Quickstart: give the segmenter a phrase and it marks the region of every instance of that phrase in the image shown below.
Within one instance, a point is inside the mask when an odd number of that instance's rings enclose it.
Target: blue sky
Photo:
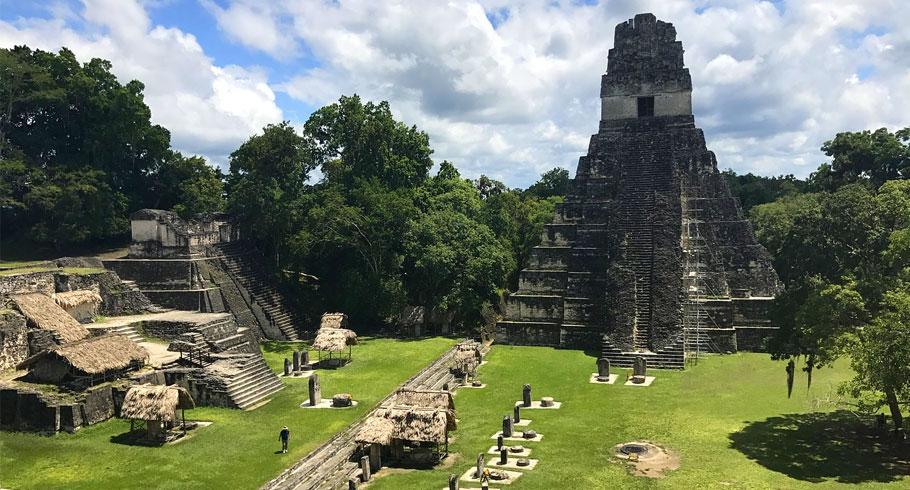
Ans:
[[[6,2],[0,7],[0,46],[23,44],[52,51],[67,45],[80,59],[107,58],[120,80],[142,79],[154,121],[171,130],[174,146],[186,153],[203,155],[214,164],[225,166],[229,153],[266,124],[288,119],[299,126],[314,109],[355,92],[370,100],[389,100],[396,117],[429,132],[435,160],[450,159],[468,178],[486,174],[511,186],[528,186],[544,171],[560,165],[573,171],[598,123],[598,88],[615,24],[646,10],[675,25],[694,84],[693,102],[697,125],[704,129],[709,148],[717,153],[720,167],[745,172],[806,175],[825,159],[818,147],[837,132],[910,125],[910,28],[903,21],[910,13],[906,2],[891,0],[806,0],[796,1],[720,0],[535,0],[435,1],[301,0],[111,0]]]

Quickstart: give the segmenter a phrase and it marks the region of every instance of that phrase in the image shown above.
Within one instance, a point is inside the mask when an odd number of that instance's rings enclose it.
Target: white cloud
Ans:
[[[894,128],[910,124],[910,90],[906,60],[910,54],[910,30],[902,21],[901,2],[890,0],[803,0],[776,6],[769,1],[743,0],[619,0],[592,6],[569,1],[508,0],[398,3],[355,0],[297,2],[288,0],[280,7],[281,15],[293,17],[296,38],[322,62],[317,68],[305,70],[276,87],[295,98],[318,106],[355,92],[370,100],[389,100],[398,117],[429,132],[438,159],[450,159],[471,178],[483,173],[505,179],[508,185],[527,185],[552,166],[574,168],[598,122],[600,76],[604,71],[614,25],[646,10],[675,25],[693,78],[696,123],[705,129],[709,147],[717,152],[720,166],[766,174],[789,173],[805,176],[826,158],[817,149],[837,132],[888,126]],[[858,68],[872,65],[871,77],[859,79]],[[483,12],[495,17],[498,27],[491,26]],[[887,34],[864,33],[872,27]]]
[[[119,77],[144,80],[156,121],[168,126],[179,144],[227,151],[266,123],[281,119],[273,90],[317,107],[356,92],[368,100],[389,100],[397,118],[429,132],[435,160],[449,159],[469,178],[484,173],[514,186],[526,186],[554,165],[573,169],[599,124],[599,84],[616,24],[648,10],[676,27],[693,80],[696,124],[704,129],[709,148],[717,153],[720,167],[766,174],[793,173],[804,177],[826,158],[818,148],[838,132],[910,125],[910,33],[904,0],[792,0],[785,3],[753,0],[602,0],[597,6],[571,0],[390,1],[358,0],[278,0],[266,3],[249,0],[201,0],[230,39],[285,63],[304,53],[318,62],[270,84],[260,72],[238,67],[213,67],[190,33],[151,25],[137,3],[109,1],[105,6],[90,1],[83,16],[102,32],[90,35],[69,31],[64,21],[22,21],[0,25],[0,43],[26,42],[37,47],[70,45],[79,56],[101,56],[112,60]],[[496,29],[486,18],[495,17]]]
[[[194,36],[178,29],[152,25],[142,6],[134,1],[120,0],[85,0],[81,17],[87,24],[87,29],[78,32],[69,26],[66,19],[21,19],[11,22],[0,21],[0,46],[7,47],[23,43],[32,48],[55,51],[65,46],[71,49],[81,62],[98,57],[112,61],[112,71],[122,83],[136,78],[145,84],[145,100],[152,112],[152,122],[170,129],[173,147],[185,153],[203,155],[216,164],[226,166],[228,154],[264,125],[282,120],[282,111],[275,103],[275,96],[262,74],[236,66],[215,66],[205,54]]]
[[[271,10],[268,2],[236,2],[224,9],[211,0],[200,0],[201,4],[215,17],[220,27],[233,39],[243,44],[265,52],[279,59],[287,59],[293,57],[296,52],[296,48],[293,38],[284,33],[277,13]]]

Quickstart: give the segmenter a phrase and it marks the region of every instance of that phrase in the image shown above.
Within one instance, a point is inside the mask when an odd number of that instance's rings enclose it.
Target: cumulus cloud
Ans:
[[[316,106],[332,102],[339,94],[356,92],[369,99],[389,99],[397,116],[428,131],[438,158],[453,160],[469,177],[485,173],[513,185],[526,185],[552,166],[574,167],[596,127],[599,113],[598,90],[615,24],[647,10],[676,26],[693,79],[696,121],[706,132],[709,147],[717,152],[721,166],[764,174],[792,173],[804,177],[825,159],[818,147],[837,132],[888,126],[892,129],[910,124],[910,71],[905,67],[910,51],[910,29],[903,24],[899,0],[806,0],[776,3],[753,0],[662,0],[594,2],[515,0],[407,3],[344,0],[282,3],[277,9],[294,20],[294,34],[322,63],[275,85],[293,97]]]
[[[177,139],[216,147],[280,118],[273,90],[316,108],[355,92],[370,100],[389,100],[397,117],[430,133],[436,160],[449,159],[469,178],[484,173],[511,186],[526,186],[554,165],[573,169],[599,124],[599,87],[616,24],[648,10],[676,27],[694,83],[694,114],[721,166],[764,174],[792,173],[804,177],[826,158],[818,148],[838,132],[910,125],[910,28],[905,24],[906,0],[599,0],[455,0],[451,1],[281,0],[265,3],[248,0],[200,0],[229,40],[283,64],[285,76],[271,80],[249,68],[212,66],[190,33],[151,24],[138,4],[118,1],[103,9],[88,1],[83,18],[106,30],[96,38],[68,31],[64,21],[0,23],[0,42],[27,35],[39,46],[52,43],[80,46],[74,50],[110,58],[125,76],[144,80],[159,123],[168,125]],[[296,69],[293,62],[303,55],[317,61]],[[132,21],[108,25],[120,10]],[[180,69],[161,69],[174,62]]]
[[[281,59],[292,58],[297,51],[295,43],[292,37],[287,35],[279,12],[272,10],[268,2],[259,2],[245,1],[233,3],[226,8],[221,7],[211,0],[200,0],[201,4],[217,19],[218,24],[232,39]]]
[[[129,0],[86,0],[81,12],[69,12],[68,16],[49,19],[17,19],[13,21],[0,21],[0,47],[25,44],[32,48],[55,51],[68,46],[82,62],[97,57],[110,60],[113,65],[112,71],[122,83],[136,78],[145,84],[145,100],[151,109],[153,123],[160,124],[171,131],[173,146],[185,153],[203,155],[216,164],[226,166],[227,155],[264,125],[282,120],[282,112],[275,102],[275,95],[262,73],[236,66],[215,66],[192,34],[173,28],[153,26],[142,4]],[[71,26],[71,22],[84,22],[87,27],[77,30]]]

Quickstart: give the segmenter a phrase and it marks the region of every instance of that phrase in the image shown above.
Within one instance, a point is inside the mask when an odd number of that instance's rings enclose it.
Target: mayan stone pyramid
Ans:
[[[646,357],[653,367],[683,367],[684,357],[693,352],[759,350],[763,341],[775,328],[767,323],[767,305],[781,287],[766,250],[757,243],[751,226],[717,168],[715,155],[706,148],[703,132],[695,126],[691,106],[692,79],[683,63],[683,47],[672,24],[657,20],[653,14],[642,14],[616,27],[614,44],[601,85],[602,112],[598,133],[591,137],[588,153],[580,158],[564,202],[558,206],[552,223],[546,226],[541,245],[533,250],[529,266],[521,271],[519,290],[507,296],[505,316],[496,329],[497,342],[581,348],[609,358],[614,365],[629,366],[635,357]]]

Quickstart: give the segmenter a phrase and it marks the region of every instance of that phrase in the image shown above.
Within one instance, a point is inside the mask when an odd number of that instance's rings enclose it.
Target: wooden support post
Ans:
[[[370,445],[370,452],[369,456],[371,471],[374,472],[378,472],[381,467],[381,446],[375,443]]]
[[[371,480],[370,457],[368,456],[362,456],[360,462],[361,471],[362,473],[361,478],[363,482],[367,482]]]

